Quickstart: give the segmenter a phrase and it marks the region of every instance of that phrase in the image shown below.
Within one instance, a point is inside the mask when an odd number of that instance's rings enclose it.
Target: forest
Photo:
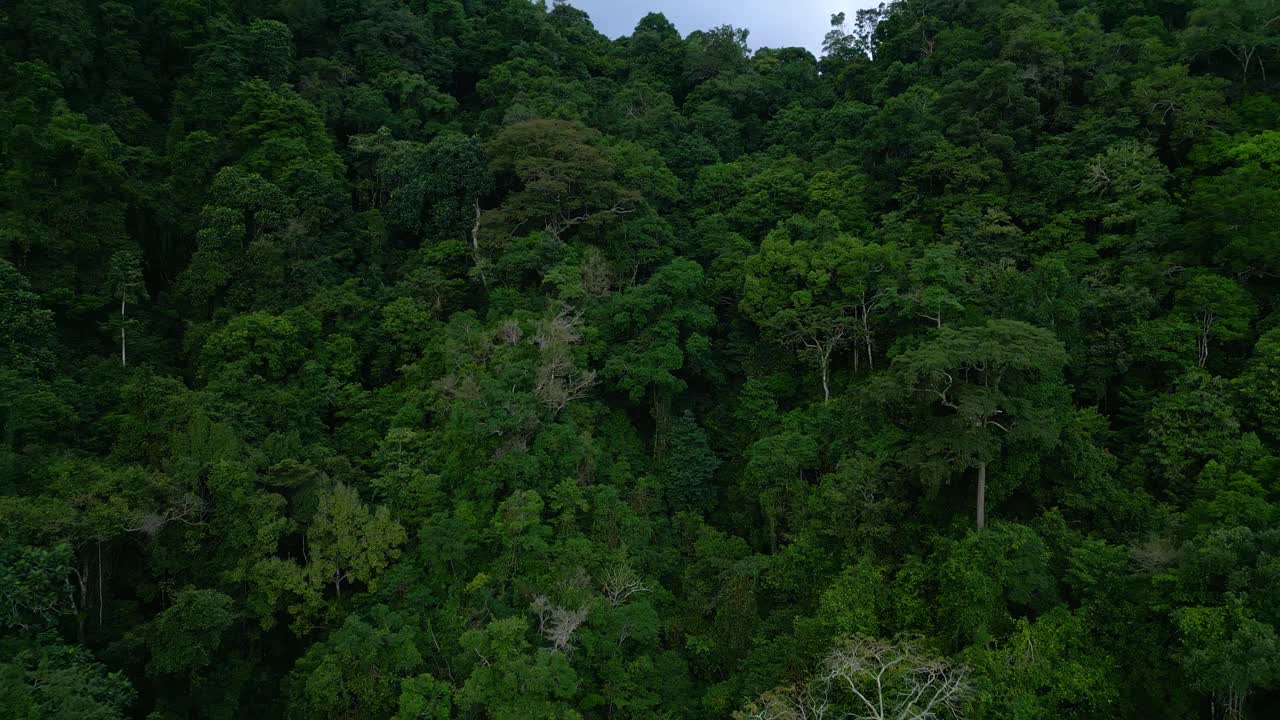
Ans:
[[[0,5],[0,715],[6,720],[642,720],[1242,720],[1280,717],[1280,0],[903,0],[832,16],[819,57],[804,48],[753,48],[749,30],[726,25],[683,33],[656,12],[614,40],[564,0],[8,0]]]

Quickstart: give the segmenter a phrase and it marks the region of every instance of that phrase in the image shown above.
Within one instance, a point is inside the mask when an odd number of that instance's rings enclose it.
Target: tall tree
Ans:
[[[889,372],[879,379],[878,396],[904,404],[910,414],[906,418],[912,433],[907,459],[918,464],[921,474],[936,481],[954,472],[977,468],[975,521],[979,530],[985,526],[987,465],[999,459],[1005,447],[1029,446],[1044,451],[1056,444],[1068,398],[1061,374],[1067,358],[1063,347],[1050,332],[1017,321],[993,320],[980,327],[956,328],[945,327],[919,347],[895,357]]]
[[[138,301],[146,297],[146,289],[142,274],[141,259],[136,252],[121,250],[112,255],[109,267],[109,285],[112,293],[120,302],[119,330],[120,334],[120,358],[122,367],[127,367],[126,336],[126,304],[130,301]]]

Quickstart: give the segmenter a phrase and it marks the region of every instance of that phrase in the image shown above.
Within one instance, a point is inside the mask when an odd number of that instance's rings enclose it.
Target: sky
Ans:
[[[662,12],[684,36],[693,31],[727,24],[750,29],[749,43],[750,48],[802,46],[820,56],[823,37],[829,29],[831,14],[844,11],[852,21],[855,10],[879,4],[880,0],[569,0],[571,4],[589,13],[597,29],[612,38],[630,34],[639,19],[649,12]]]

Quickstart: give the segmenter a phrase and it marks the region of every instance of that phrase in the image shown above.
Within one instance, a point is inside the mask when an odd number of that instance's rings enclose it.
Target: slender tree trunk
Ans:
[[[77,608],[77,638],[80,645],[85,643],[85,624],[90,612],[88,605],[89,581],[90,583],[88,558],[83,558],[81,565],[81,570],[76,572],[80,593],[80,598]]]
[[[479,232],[481,228],[481,210],[478,196],[474,202],[475,218],[471,233],[473,257],[479,275],[485,288],[487,288],[487,280],[483,268],[479,244]]]
[[[1199,368],[1205,367],[1209,354],[1209,345],[1213,328],[1216,319],[1213,313],[1207,311],[1200,316],[1201,330],[1199,338],[1198,357]]]
[[[987,468],[985,462],[980,462],[978,466],[978,475],[976,495],[976,524],[978,529],[981,530],[985,528],[985,494],[986,474]]]
[[[863,341],[867,355],[868,365],[868,369],[873,371],[875,367],[873,353],[874,341],[869,324],[869,319],[870,311],[864,299],[864,306],[861,315]]]
[[[821,378],[824,394],[824,403],[828,403],[830,398],[829,377],[829,359],[824,357],[820,357],[820,366]]]
[[[120,330],[121,348],[121,359],[122,367],[127,367],[126,348],[126,333],[124,324],[125,320],[125,301],[122,297],[121,308],[121,326]]]
[[[1232,686],[1225,694],[1221,716],[1227,720],[1242,720],[1246,717],[1245,708],[1245,703],[1249,691],[1247,688],[1242,690]],[[1215,697],[1212,704],[1215,716],[1217,716],[1217,698]]]

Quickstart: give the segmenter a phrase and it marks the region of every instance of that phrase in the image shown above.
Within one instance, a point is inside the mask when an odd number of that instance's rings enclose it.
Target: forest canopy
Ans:
[[[512,0],[9,0],[0,18],[0,716],[33,720],[304,718],[367,720],[1263,719],[1280,715],[1280,0],[904,0],[832,17],[820,57],[803,48],[753,48],[748,29],[724,26],[682,34],[659,13],[612,41],[571,3]]]

